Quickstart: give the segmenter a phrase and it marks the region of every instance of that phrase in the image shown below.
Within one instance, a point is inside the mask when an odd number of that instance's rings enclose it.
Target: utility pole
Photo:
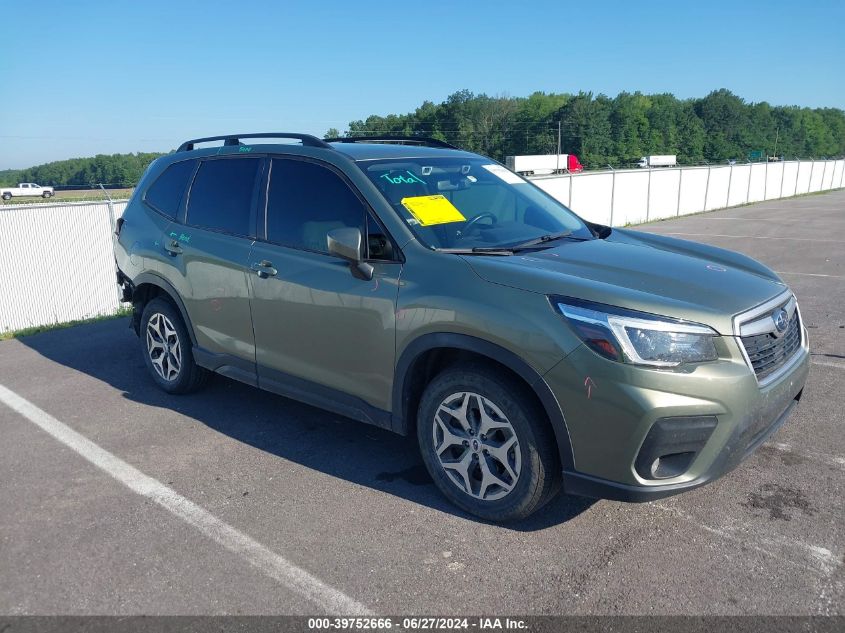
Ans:
[[[779,125],[777,129],[776,127],[776,138],[775,142],[773,155],[776,157],[777,156],[777,152],[776,152],[779,136]]]
[[[559,160],[560,162],[561,146],[561,122],[559,119],[558,124],[557,146],[556,161],[556,173],[559,173],[560,169]]]

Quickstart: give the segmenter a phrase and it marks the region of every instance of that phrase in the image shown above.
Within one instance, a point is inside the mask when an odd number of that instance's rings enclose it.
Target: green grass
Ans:
[[[115,314],[109,315],[103,315],[85,319],[26,328],[12,331],[0,332],[0,341],[5,340],[30,336],[49,331],[64,329],[80,325],[86,324],[128,316],[132,314],[132,308],[126,307],[121,307]]]

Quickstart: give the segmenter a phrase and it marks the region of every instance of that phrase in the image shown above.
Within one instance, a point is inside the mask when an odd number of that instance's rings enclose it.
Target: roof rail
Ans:
[[[194,150],[194,145],[198,143],[224,140],[224,146],[237,146],[242,144],[240,139],[259,138],[278,138],[295,139],[301,141],[303,146],[327,148],[332,148],[326,142],[312,135],[296,133],[271,133],[232,134],[228,135],[200,138],[186,141],[179,146],[176,152],[189,151]]]
[[[362,136],[335,138],[324,139],[327,142],[354,143],[359,142],[373,142],[392,143],[404,145],[419,145],[431,147],[436,147],[452,149],[460,149],[444,141],[430,137],[418,136],[383,135],[381,136]]]

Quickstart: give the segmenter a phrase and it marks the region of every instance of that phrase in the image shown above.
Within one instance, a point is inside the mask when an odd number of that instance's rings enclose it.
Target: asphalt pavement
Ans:
[[[9,392],[0,413],[0,614],[316,614],[356,605],[378,614],[844,614],[845,602],[845,190],[764,203],[644,225],[643,230],[695,240],[745,252],[776,270],[794,289],[810,333],[813,362],[805,393],[789,422],[738,469],[710,485],[676,497],[641,505],[561,496],[528,521],[502,526],[480,522],[447,503],[428,478],[413,441],[215,375],[201,393],[172,397],[155,388],[127,319],[110,320],[0,343],[0,384]]]

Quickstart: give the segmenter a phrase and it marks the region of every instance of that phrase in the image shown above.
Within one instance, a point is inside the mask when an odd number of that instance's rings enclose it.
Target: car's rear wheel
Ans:
[[[2,199],[7,201],[11,199],[12,197],[13,196],[9,193],[7,192],[2,194]]]
[[[438,488],[454,503],[465,510],[486,520],[509,521],[526,517],[546,503],[559,488],[560,470],[556,444],[547,418],[526,387],[503,372],[480,365],[460,365],[446,370],[434,378],[425,391],[420,403],[417,422],[418,439],[425,464]]]
[[[188,393],[201,387],[206,381],[208,372],[196,364],[193,357],[190,337],[178,311],[170,302],[161,298],[155,298],[145,305],[141,320],[141,338],[145,363],[153,378],[160,388],[170,393]]]

